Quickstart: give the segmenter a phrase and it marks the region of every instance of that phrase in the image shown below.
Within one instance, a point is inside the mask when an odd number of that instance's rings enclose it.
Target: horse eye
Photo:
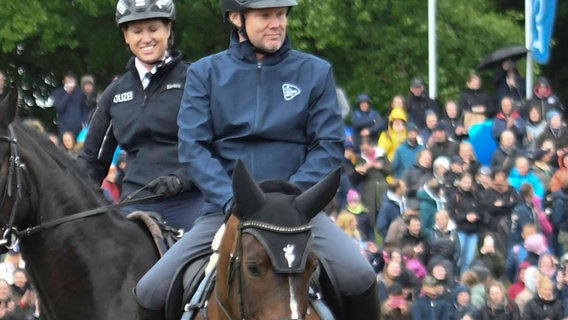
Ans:
[[[249,271],[250,275],[257,277],[261,276],[261,272],[260,268],[257,264],[253,263],[247,265],[248,273]]]

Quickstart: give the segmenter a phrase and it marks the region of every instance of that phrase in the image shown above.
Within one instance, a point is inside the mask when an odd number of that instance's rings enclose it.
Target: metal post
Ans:
[[[533,12],[532,8],[533,2],[532,0],[525,0],[525,45],[528,51],[526,57],[526,97],[528,101],[532,98],[533,88],[533,80],[534,76],[533,71],[532,47],[532,16]]]
[[[429,94],[430,98],[435,99],[437,96],[437,64],[436,37],[436,0],[428,0],[428,34],[429,56]]]

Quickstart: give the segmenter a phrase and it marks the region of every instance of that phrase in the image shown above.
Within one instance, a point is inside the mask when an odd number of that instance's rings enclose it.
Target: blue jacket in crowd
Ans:
[[[439,297],[435,299],[432,299],[424,295],[420,295],[413,304],[412,309],[412,319],[417,320],[449,320],[452,312],[452,307],[450,303],[443,298]]]
[[[511,186],[512,186],[519,192],[522,184],[527,183],[533,186],[534,194],[538,196],[542,199],[544,199],[545,193],[545,189],[543,184],[538,177],[531,170],[524,176],[520,174],[517,168],[513,168],[510,173],[508,180]]]
[[[379,233],[383,239],[385,238],[389,227],[392,222],[396,219],[403,214],[406,209],[405,200],[398,199],[394,193],[388,190],[384,197],[383,204],[380,209],[378,213],[377,220],[377,229]]]
[[[65,132],[69,131],[73,133],[75,137],[77,137],[82,128],[83,124],[86,123],[88,116],[88,111],[85,109],[83,101],[84,97],[82,90],[77,86],[71,93],[67,93],[63,87],[56,88],[52,95],[57,115],[57,125],[60,138]]]
[[[523,244],[522,231],[523,227],[527,224],[534,224],[537,228],[537,232],[541,232],[540,224],[538,216],[536,211],[532,206],[532,204],[527,204],[525,201],[515,206],[511,214],[511,225],[509,237],[509,248],[517,244]]]
[[[376,143],[380,134],[385,128],[387,126],[387,122],[380,115],[376,110],[370,109],[365,112],[359,109],[354,111],[351,117],[351,121],[353,129],[354,142],[358,148],[361,142],[361,138],[360,131],[365,128],[368,128],[370,132],[370,138]]]
[[[401,178],[405,172],[412,168],[416,162],[419,152],[423,150],[424,146],[417,143],[417,144],[413,146],[408,143],[408,140],[405,140],[397,149],[395,152],[395,155],[392,162],[394,173],[393,174],[395,178]]]

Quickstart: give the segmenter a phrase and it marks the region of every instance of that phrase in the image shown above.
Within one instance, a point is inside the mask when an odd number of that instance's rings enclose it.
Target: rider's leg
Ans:
[[[380,311],[380,304],[378,296],[378,286],[375,280],[368,289],[360,295],[344,297],[345,305],[345,313],[347,319],[362,319],[375,320],[379,319]]]
[[[150,211],[159,213],[166,224],[177,229],[182,229],[186,231],[190,230],[196,220],[199,216],[203,203],[203,199],[201,193],[198,191],[190,191],[168,199],[158,202],[133,204],[121,209],[121,214],[125,216],[134,211]]]
[[[347,319],[353,320],[366,319],[378,319],[379,315],[379,304],[375,274],[373,268],[369,262],[361,253],[354,241],[350,238],[340,229],[324,214],[320,213],[312,220],[314,240],[314,248],[318,255],[325,260],[332,270],[338,289],[344,300]],[[352,311],[359,310],[359,312]]]
[[[163,310],[153,310],[147,309],[139,304],[137,306],[137,319],[140,320],[165,320],[165,316]]]
[[[176,271],[183,263],[201,255],[211,253],[211,243],[215,234],[224,221],[224,215],[220,214],[210,214],[197,219],[193,228],[187,233],[173,246],[165,254],[139,281],[136,287],[136,297],[139,304],[143,307],[150,310],[163,310],[165,305],[168,291],[171,281]]]

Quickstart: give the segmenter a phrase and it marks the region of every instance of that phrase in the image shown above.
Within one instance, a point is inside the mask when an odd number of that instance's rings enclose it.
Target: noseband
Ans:
[[[8,223],[3,228],[2,240],[0,238],[0,246],[3,246],[9,249],[13,249],[18,244],[18,231],[14,226],[15,216],[19,201],[22,197],[23,193],[23,182],[27,173],[25,164],[20,159],[17,146],[17,141],[14,130],[11,124],[8,127],[11,136],[0,136],[0,141],[9,143],[10,147],[10,156],[8,162],[8,172],[6,184],[0,205],[0,208],[4,207],[8,199],[12,199],[13,204],[9,215]]]

